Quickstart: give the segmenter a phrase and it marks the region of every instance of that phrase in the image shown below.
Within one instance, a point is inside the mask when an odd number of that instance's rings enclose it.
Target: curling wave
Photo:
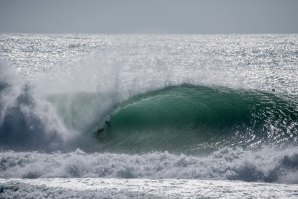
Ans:
[[[81,129],[86,137],[94,136],[99,142],[91,147],[101,150],[119,152],[131,152],[166,151],[182,153],[210,151],[218,148],[235,146],[248,147],[256,147],[264,145],[282,146],[297,142],[298,128],[298,113],[296,101],[272,93],[215,87],[188,85],[182,85],[168,87],[160,90],[148,92],[131,98],[120,104],[108,99],[113,99],[112,94],[108,95],[82,93],[72,96],[72,102],[68,112],[63,108],[70,95],[51,96],[50,101],[58,107],[58,111],[66,123],[73,128]]]

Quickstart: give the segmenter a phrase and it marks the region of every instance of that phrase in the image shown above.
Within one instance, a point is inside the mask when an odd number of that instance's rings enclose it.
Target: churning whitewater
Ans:
[[[297,72],[298,56],[298,35],[292,35],[149,35],[56,35],[0,34],[0,179],[0,194],[24,194],[28,186],[39,194],[42,192],[37,180],[30,184],[24,179],[31,179],[64,178],[87,179],[91,178],[158,179],[173,179],[173,183],[181,183],[178,179],[210,180],[215,183],[222,180],[235,181],[278,183],[292,184],[292,188],[298,184],[298,86]],[[124,187],[122,191],[128,198],[132,191]],[[113,191],[106,190],[105,194],[120,197]],[[157,193],[144,195],[150,197],[163,197]],[[140,191],[134,191],[136,197],[140,197]],[[21,178],[14,183],[8,179]],[[49,192],[57,192],[56,188],[50,188]],[[148,181],[149,186],[155,186],[153,181]]]

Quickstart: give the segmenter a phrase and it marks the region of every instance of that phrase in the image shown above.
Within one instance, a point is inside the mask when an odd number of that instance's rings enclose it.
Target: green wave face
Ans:
[[[148,93],[133,98],[123,104],[111,114],[110,121],[111,127],[104,125],[104,131],[97,136],[100,143],[100,148],[109,150],[138,152],[155,150],[160,151],[184,152],[212,150],[218,147],[229,146],[234,146],[253,147],[259,144],[270,143],[283,144],[289,142],[296,142],[297,138],[297,124],[298,112],[296,103],[282,99],[272,94],[228,89],[186,85],[182,85]]]

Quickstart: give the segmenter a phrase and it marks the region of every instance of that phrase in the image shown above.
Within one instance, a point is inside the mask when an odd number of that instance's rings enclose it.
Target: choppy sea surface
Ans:
[[[298,198],[298,35],[92,35],[70,34],[2,34],[0,36],[0,198],[206,198]]]

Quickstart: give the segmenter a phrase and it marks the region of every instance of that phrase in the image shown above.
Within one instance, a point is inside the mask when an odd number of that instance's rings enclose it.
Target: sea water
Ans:
[[[298,181],[298,86],[298,35],[97,35],[63,34],[0,34],[0,41],[0,194],[1,198],[71,198],[258,198],[298,198]]]

